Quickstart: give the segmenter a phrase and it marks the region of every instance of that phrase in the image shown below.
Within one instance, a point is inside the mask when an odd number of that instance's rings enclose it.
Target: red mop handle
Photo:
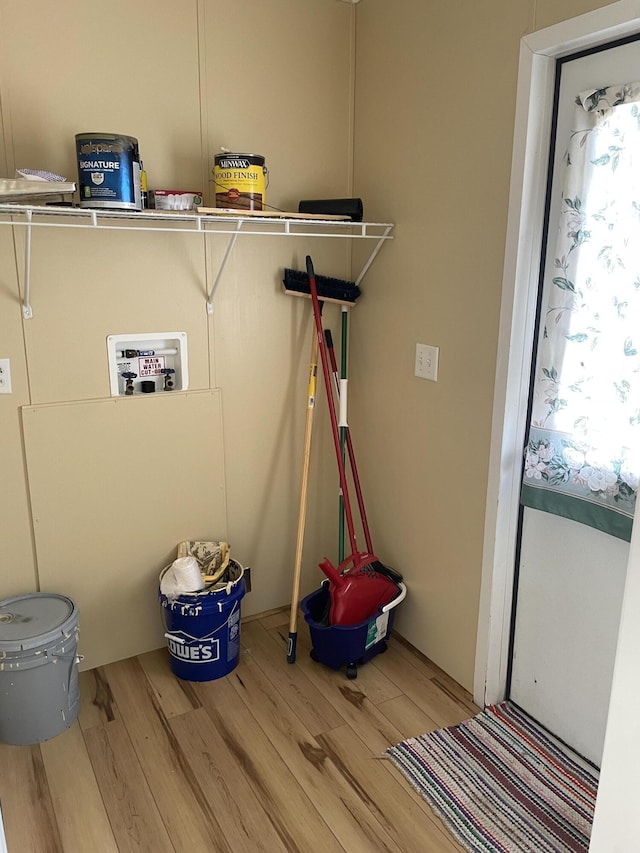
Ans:
[[[334,399],[331,383],[331,377],[329,368],[320,312],[319,302],[314,270],[311,257],[306,255],[306,267],[309,280],[318,344],[320,352],[332,430],[341,486],[346,521],[353,555],[357,552],[357,546],[353,520],[348,493],[345,468],[342,457]]]

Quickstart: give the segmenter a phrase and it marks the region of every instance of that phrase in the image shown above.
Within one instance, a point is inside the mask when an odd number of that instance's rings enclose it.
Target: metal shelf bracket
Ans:
[[[355,284],[359,285],[382,247],[385,241],[391,237],[389,236],[393,227],[391,224],[384,226],[384,233],[380,236],[378,241],[361,271],[356,279]]]
[[[213,298],[216,290],[229,257],[234,249],[238,236],[242,228],[243,220],[238,219],[235,230],[227,246],[226,251],[216,275],[211,287],[207,295],[207,314],[213,314]]]
[[[22,309],[23,319],[31,319],[33,315],[30,299],[31,260],[32,213],[31,209],[26,211],[25,246],[24,277],[24,297]]]

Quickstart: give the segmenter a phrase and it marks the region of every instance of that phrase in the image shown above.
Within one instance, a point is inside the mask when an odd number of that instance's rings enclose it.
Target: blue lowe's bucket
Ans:
[[[163,612],[172,672],[179,678],[189,681],[208,681],[223,677],[233,671],[239,662],[240,646],[241,601],[246,592],[246,584],[243,577],[244,567],[230,559],[230,575],[236,580],[194,593],[184,593],[172,601],[160,592],[159,597]]]

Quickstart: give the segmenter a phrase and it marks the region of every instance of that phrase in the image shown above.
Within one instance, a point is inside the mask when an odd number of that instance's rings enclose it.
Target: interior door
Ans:
[[[628,543],[593,528],[525,506],[521,514],[507,697],[586,758],[599,766],[601,760],[629,547]],[[559,59],[553,147],[550,169],[547,229],[550,236],[546,256],[541,259],[541,267],[547,276],[554,265],[554,240],[561,204],[562,160],[570,131],[576,94],[591,88],[640,81],[640,44],[637,38]]]

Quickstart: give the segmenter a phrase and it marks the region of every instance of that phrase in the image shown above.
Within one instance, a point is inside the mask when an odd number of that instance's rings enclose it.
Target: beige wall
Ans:
[[[345,277],[349,257],[344,242],[242,236],[219,283],[213,316],[206,313],[205,295],[226,248],[227,238],[172,234],[33,229],[31,281],[32,320],[21,320],[24,229],[0,228],[0,356],[12,359],[13,395],[0,397],[1,543],[0,597],[41,589],[70,594],[80,606],[81,650],[87,667],[163,644],[156,580],[181,539],[230,539],[233,557],[253,569],[253,590],[243,603],[244,616],[288,603],[291,589],[311,326],[310,301],[283,296],[280,283],[283,266],[300,266],[311,251],[321,272]],[[45,0],[22,4],[0,0],[0,166],[5,177],[17,167],[42,168],[76,179],[75,133],[91,131],[125,133],[138,138],[151,188],[208,188],[210,171],[219,146],[263,153],[270,171],[269,203],[292,211],[301,198],[348,195],[352,160],[351,128],[352,10],[344,3],[280,1],[274,3],[148,0],[136,4],[115,0],[105,9],[65,0],[53,7]],[[171,399],[123,399],[110,406],[106,340],[108,334],[185,331],[188,339],[190,390]],[[308,592],[318,581],[317,560],[336,546],[331,523],[337,501],[334,481],[320,461],[327,431],[320,414],[313,463],[303,589]],[[295,61],[280,37],[286,30],[290,45],[304,45],[305,62]],[[216,389],[216,406],[196,402],[207,389]],[[326,322],[336,324],[339,312],[327,309]]]
[[[269,203],[293,210],[301,198],[361,195],[368,221],[395,221],[395,240],[383,249],[363,283],[365,295],[351,316],[350,418],[377,553],[405,573],[410,593],[395,623],[406,637],[468,688],[472,684],[492,400],[519,43],[523,34],[606,4],[589,0],[488,0],[480,4],[462,0],[364,0],[355,6],[333,0],[237,0],[231,6],[218,0],[147,0],[133,5],[121,0],[95,10],[75,0],[0,1],[0,169],[9,177],[16,166],[44,168],[75,177],[74,133],[119,131],[138,137],[151,186],[206,187],[214,154],[221,146],[263,153],[270,171]],[[11,357],[14,394],[0,397],[2,530],[0,596],[47,587],[78,596],[89,666],[162,644],[161,631],[147,619],[155,610],[155,579],[180,538],[229,537],[236,558],[253,567],[254,591],[243,602],[243,615],[288,603],[295,541],[310,325],[309,302],[281,296],[279,282],[282,266],[301,267],[309,251],[321,273],[346,277],[350,250],[340,241],[241,237],[219,287],[213,317],[205,313],[204,292],[225,250],[225,240],[184,235],[34,231],[31,320],[23,321],[20,310],[23,232],[0,225],[0,357]],[[145,498],[119,494],[112,476],[98,474],[108,512],[121,500],[123,527],[117,531],[88,506],[62,499],[103,469],[101,452],[114,447],[114,424],[97,416],[109,394],[105,338],[111,333],[186,330],[192,393],[216,389],[222,420],[211,414],[211,448],[195,443],[179,399],[167,402],[155,428],[140,435],[156,400],[132,400],[130,427],[121,438]],[[323,404],[317,413],[302,591],[318,584],[317,559],[335,554],[335,471]],[[67,532],[73,510],[85,541],[96,542],[90,565],[97,584],[87,583],[86,554],[52,548],[57,523]],[[436,385],[412,377],[415,342],[440,346],[440,377]],[[23,431],[26,408],[56,426],[68,466],[55,465],[56,445],[48,429]],[[180,476],[162,466],[163,436],[182,434]],[[89,410],[95,447],[96,471],[87,471],[87,444],[72,452]],[[139,533],[135,566],[112,577],[112,567]],[[224,508],[213,510],[206,484],[223,480]],[[123,639],[112,643],[103,617],[106,600]],[[136,528],[137,510],[157,516],[156,533]],[[146,608],[143,633],[127,629],[139,607]],[[324,317],[338,334],[339,312],[328,308]],[[51,492],[52,476],[65,479],[57,500]],[[176,531],[176,501],[183,520]]]
[[[532,0],[486,0],[482,3],[408,0],[363,0],[357,7],[357,58],[354,192],[366,199],[366,218],[395,221],[395,240],[385,248],[364,283],[365,293],[352,328],[350,388],[352,428],[364,437],[359,446],[366,465],[363,477],[367,493],[372,495],[371,520],[380,557],[397,566],[406,576],[409,594],[395,625],[408,639],[468,688],[472,687],[479,596],[489,444],[520,38],[526,33],[605,4],[581,1],[557,3]],[[440,370],[437,384],[413,376],[416,342],[440,346]]]

